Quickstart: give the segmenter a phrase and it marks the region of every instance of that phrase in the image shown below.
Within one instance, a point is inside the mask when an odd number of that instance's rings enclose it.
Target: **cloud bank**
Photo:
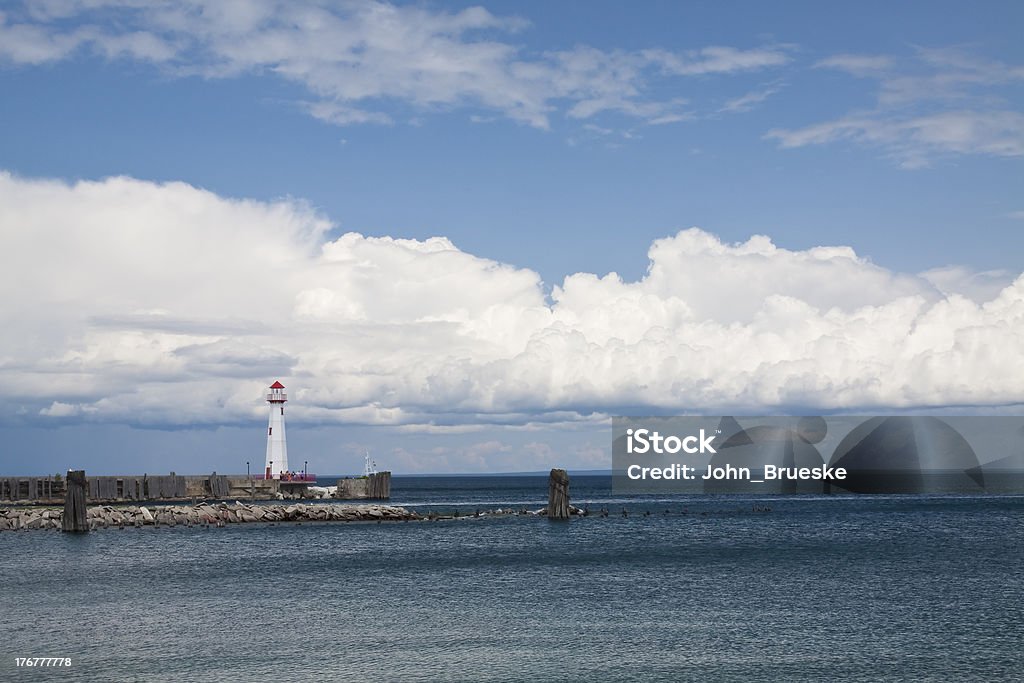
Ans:
[[[156,184],[124,177],[72,184],[0,174],[0,248],[7,257],[2,280],[0,373],[11,410],[4,420],[36,424],[92,422],[163,426],[244,423],[263,416],[263,387],[280,377],[293,393],[293,418],[307,423],[393,425],[413,430],[464,429],[482,425],[574,424],[616,413],[705,411],[842,410],[956,405],[999,406],[1023,401],[1024,278],[941,267],[920,276],[887,271],[840,245],[791,252],[758,235],[734,245],[694,227],[652,243],[646,277],[632,283],[612,274],[576,273],[548,291],[535,272],[464,253],[442,236],[420,241],[348,233],[331,239],[332,222],[298,200],[263,202],[224,198],[183,183]]]

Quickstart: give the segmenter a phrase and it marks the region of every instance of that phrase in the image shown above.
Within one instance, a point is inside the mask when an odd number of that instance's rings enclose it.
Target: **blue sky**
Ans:
[[[1016,341],[1024,231],[1024,50],[1019,39],[1024,9],[1019,3],[610,3],[234,3],[56,1],[6,5],[0,14],[0,171],[6,173],[0,229],[20,264],[5,280],[20,296],[2,311],[12,335],[0,350],[0,371],[16,396],[16,411],[0,427],[19,452],[6,455],[13,470],[62,468],[77,433],[144,452],[186,432],[196,441],[189,464],[231,469],[253,445],[216,429],[260,432],[259,388],[280,375],[296,389],[295,420],[317,431],[318,468],[343,469],[367,446],[409,471],[540,469],[553,457],[570,466],[602,466],[608,415],[627,410],[1005,409],[1020,404],[1021,393],[986,376],[1017,363],[971,341],[971,331],[994,327],[1003,345]],[[80,456],[90,468],[131,470],[139,463],[103,447]],[[701,339],[739,339],[725,357],[705,358]],[[857,336],[866,324],[879,325],[882,347]],[[196,409],[181,410],[180,399],[207,395]]]

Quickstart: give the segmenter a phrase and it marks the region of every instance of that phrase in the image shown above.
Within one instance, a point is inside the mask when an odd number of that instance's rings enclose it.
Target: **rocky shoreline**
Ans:
[[[87,517],[90,529],[154,526],[183,526],[221,527],[227,524],[330,521],[349,522],[422,520],[421,516],[402,507],[383,505],[301,504],[283,505],[276,504],[249,505],[236,501],[232,503],[206,503],[182,506],[95,506],[88,508]],[[63,511],[57,508],[1,508],[0,513],[0,532],[37,529],[48,530],[60,530]]]

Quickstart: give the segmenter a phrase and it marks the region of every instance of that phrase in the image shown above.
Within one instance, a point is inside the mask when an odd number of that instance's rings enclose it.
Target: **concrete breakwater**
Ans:
[[[311,522],[316,521],[397,521],[420,520],[422,516],[400,507],[383,505],[302,504],[286,505],[273,504],[263,505],[249,505],[236,501],[232,503],[202,504],[191,506],[96,506],[88,508],[87,517],[90,529],[153,526],[221,526],[238,523]],[[57,530],[61,528],[62,510],[53,508],[0,508],[0,532],[37,529]]]
[[[391,472],[385,471],[361,477],[341,478],[334,487],[320,487],[315,485],[315,479],[260,479],[247,475],[219,475],[215,472],[207,475],[148,475],[86,476],[85,497],[90,504],[108,504],[209,500],[298,500],[329,497],[341,500],[373,499],[386,500],[390,498]],[[67,487],[66,476],[56,475],[47,477],[0,477],[0,501],[20,504],[51,505],[63,502]]]
[[[384,471],[361,477],[352,477],[339,479],[333,493],[334,497],[340,499],[375,499],[386,500],[390,498],[391,478],[391,471]]]
[[[287,485],[282,488],[279,480],[260,480],[242,475],[180,475],[172,472],[168,475],[153,475],[87,476],[85,495],[89,503],[104,503],[178,501],[193,499],[234,499],[267,500],[284,497],[283,493],[301,492],[303,485]],[[40,505],[52,505],[63,501],[67,485],[66,477],[56,475],[48,477],[0,477],[0,501]]]

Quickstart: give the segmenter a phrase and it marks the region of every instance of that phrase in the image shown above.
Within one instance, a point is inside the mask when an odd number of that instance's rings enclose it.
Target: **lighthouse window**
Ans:
[[[268,430],[268,435],[272,435],[272,427],[269,427]]]
[[[283,406],[281,406],[280,410],[281,412],[282,417],[284,413],[284,411]]]

